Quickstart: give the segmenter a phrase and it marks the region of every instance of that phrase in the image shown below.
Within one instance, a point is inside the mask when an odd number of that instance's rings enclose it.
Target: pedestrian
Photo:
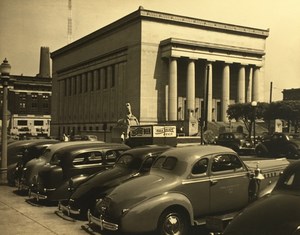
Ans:
[[[69,138],[64,132],[63,137],[63,141],[69,141]]]
[[[122,132],[121,137],[121,142],[124,143],[125,143],[125,132]]]

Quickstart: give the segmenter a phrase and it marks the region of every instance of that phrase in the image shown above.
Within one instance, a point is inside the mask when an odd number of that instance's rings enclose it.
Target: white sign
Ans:
[[[153,126],[153,137],[176,137],[176,126]]]

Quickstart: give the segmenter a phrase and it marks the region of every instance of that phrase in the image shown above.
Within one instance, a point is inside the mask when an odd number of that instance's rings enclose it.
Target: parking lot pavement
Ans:
[[[64,220],[56,215],[55,211],[57,210],[57,207],[52,205],[53,206],[39,204],[33,205],[29,203],[26,196],[17,195],[15,188],[10,187],[1,185],[0,188],[0,209],[1,213],[0,218],[0,234],[10,235],[25,234],[34,234],[51,235],[55,234],[59,235],[68,234],[85,234],[89,234],[81,227],[88,223],[85,221],[68,221]]]
[[[87,221],[73,220],[67,220],[62,218],[57,211],[57,206],[29,200],[27,196],[18,193],[16,188],[0,185],[0,234],[9,235],[29,235],[35,234],[48,235],[70,235],[68,234],[77,235],[120,235],[119,233],[103,232],[93,226],[89,226]],[[208,235],[208,232],[200,228],[193,228],[190,235]]]

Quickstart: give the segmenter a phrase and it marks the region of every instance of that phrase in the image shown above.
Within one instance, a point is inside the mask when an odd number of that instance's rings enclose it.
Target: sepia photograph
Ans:
[[[251,1],[231,0],[44,0],[0,0],[0,179],[0,234],[112,235],[133,234],[170,235],[300,235],[300,33],[299,0],[255,0]]]

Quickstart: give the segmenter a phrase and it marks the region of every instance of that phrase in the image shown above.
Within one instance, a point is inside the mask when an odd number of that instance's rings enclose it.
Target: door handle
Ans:
[[[211,185],[215,185],[219,182],[217,180],[210,180]]]

